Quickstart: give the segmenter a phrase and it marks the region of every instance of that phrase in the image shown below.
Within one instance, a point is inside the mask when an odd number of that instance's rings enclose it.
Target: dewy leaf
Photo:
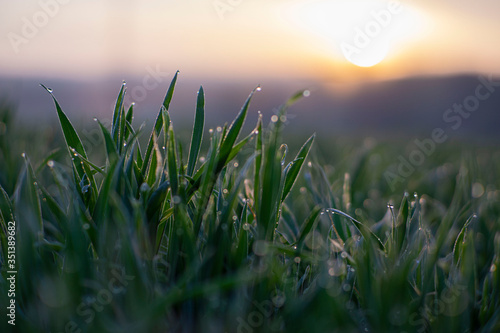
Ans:
[[[126,84],[127,83],[123,82],[118,96],[116,102],[113,115],[113,121],[111,131],[111,135],[113,139],[116,146],[117,147],[118,147],[120,139],[119,137],[120,135],[123,112],[122,109],[123,109],[123,105],[125,93]]]
[[[239,113],[232,123],[229,129],[227,135],[223,139],[220,150],[218,163],[217,170],[221,170],[227,161],[232,149],[235,142],[240,132],[246,118],[247,113],[250,102],[255,92],[256,92],[258,88],[257,86],[250,94],[244,104]]]
[[[97,190],[95,180],[87,165],[83,163],[82,159],[77,155],[81,155],[86,161],[87,156],[83,145],[76,131],[66,115],[62,110],[58,102],[51,92],[53,91],[42,84],[40,85],[50,94],[53,99],[64,136],[68,150],[73,162],[73,166],[76,172],[75,178],[77,176],[79,182],[87,178],[88,182],[92,189],[89,197],[89,201],[85,200],[85,196],[82,192],[82,197],[87,203],[91,209],[93,209],[97,195]],[[74,149],[77,154],[71,151]]]
[[[192,176],[195,168],[202,141],[204,125],[204,114],[205,100],[203,88],[201,86],[198,92],[196,111],[191,142],[187,171],[187,176]]]
[[[115,146],[112,138],[111,135],[108,130],[104,127],[100,121],[98,123],[99,125],[104,138],[105,145],[107,153],[108,160],[110,164],[114,164],[115,162],[118,158],[118,153]]]
[[[282,197],[282,202],[289,193],[292,187],[295,182],[308,154],[312,145],[315,136],[313,135],[306,141],[300,150],[295,159],[293,163],[288,170],[285,181],[284,189]]]
[[[83,168],[79,160],[76,159],[71,152],[70,147],[74,148],[77,152],[85,158],[87,157],[84,147],[76,131],[70,121],[66,115],[62,110],[57,100],[53,95],[52,90],[41,84],[42,87],[49,92],[55,104],[57,113],[68,149],[73,159],[73,163],[80,179],[83,178],[84,172]]]
[[[152,153],[154,145],[155,137],[158,137],[161,131],[163,124],[163,110],[169,110],[169,106],[172,98],[179,71],[177,71],[172,80],[163,102],[163,104],[156,119],[156,121],[152,132],[150,136],[149,141],[143,162],[141,170],[142,175],[145,176],[147,168],[148,168]]]

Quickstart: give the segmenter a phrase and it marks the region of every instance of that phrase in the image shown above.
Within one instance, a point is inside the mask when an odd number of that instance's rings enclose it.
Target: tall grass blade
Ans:
[[[202,141],[204,125],[204,116],[205,100],[203,87],[200,86],[200,88],[198,92],[196,110],[190,149],[187,169],[186,174],[191,177],[195,168]]]

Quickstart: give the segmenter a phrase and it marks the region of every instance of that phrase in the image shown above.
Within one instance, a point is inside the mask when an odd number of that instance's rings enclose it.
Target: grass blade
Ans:
[[[190,149],[188,163],[187,172],[186,172],[188,176],[192,176],[195,168],[202,141],[204,125],[204,116],[205,100],[203,88],[201,86],[198,92],[196,111],[194,123]]]

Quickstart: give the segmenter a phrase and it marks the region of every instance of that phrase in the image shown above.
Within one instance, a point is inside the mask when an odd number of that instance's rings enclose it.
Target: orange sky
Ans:
[[[374,32],[369,42],[374,49],[357,48],[368,60],[375,57],[376,49],[382,43],[387,54],[382,62],[371,68],[360,68],[347,61],[342,51],[342,45],[355,45],[357,29],[364,31],[376,21],[373,13],[388,10],[390,1],[300,0],[184,0],[180,1],[166,0],[140,1],[55,0],[21,1],[0,0],[0,76],[30,76],[45,75],[70,78],[90,78],[115,74],[124,76],[144,73],[146,67],[158,68],[171,73],[178,69],[188,77],[207,76],[216,78],[233,77],[273,77],[339,80],[385,79],[413,75],[441,74],[471,72],[500,73],[500,21],[497,16],[500,12],[500,0],[442,0],[438,2],[427,0],[396,2],[404,9],[402,13],[393,14],[388,26]]]

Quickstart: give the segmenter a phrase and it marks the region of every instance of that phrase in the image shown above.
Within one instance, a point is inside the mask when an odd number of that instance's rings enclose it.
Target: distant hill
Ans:
[[[481,83],[477,74],[445,77],[422,77],[373,83],[361,84],[353,88],[346,94],[343,89],[331,88],[340,85],[331,85],[319,82],[267,80],[262,83],[262,92],[256,95],[251,107],[248,126],[255,124],[258,109],[269,119],[271,112],[296,91],[303,88],[312,88],[311,97],[300,102],[290,110],[289,125],[290,129],[329,134],[381,137],[429,135],[435,127],[446,128],[450,134],[467,138],[500,140],[500,79],[498,86],[490,88],[493,92],[481,88],[478,92],[487,97],[484,101],[478,100],[477,111],[471,112],[468,118],[448,111],[448,122],[443,118],[448,109],[455,104],[469,103],[474,108],[476,89]],[[0,78],[0,97],[5,95],[18,106],[18,119],[25,119],[38,123],[50,123],[56,121],[54,107],[47,93],[38,85],[40,80],[52,88],[63,108],[74,122],[89,121],[94,117],[105,119],[111,117],[112,105],[122,82],[118,79],[99,80],[94,82],[86,81],[53,80],[40,78],[27,79]],[[222,120],[230,121],[254,86],[260,82],[232,81],[214,81],[187,79],[180,76],[171,108],[171,114],[174,122],[191,126],[197,90],[202,83],[206,93],[207,126],[212,126]],[[151,124],[169,84],[169,79],[164,79],[153,89],[146,89],[141,78],[131,78],[127,82],[129,95],[136,97],[136,122],[146,121]],[[457,125],[458,120],[451,121],[452,116],[463,118],[456,131],[450,128]]]

